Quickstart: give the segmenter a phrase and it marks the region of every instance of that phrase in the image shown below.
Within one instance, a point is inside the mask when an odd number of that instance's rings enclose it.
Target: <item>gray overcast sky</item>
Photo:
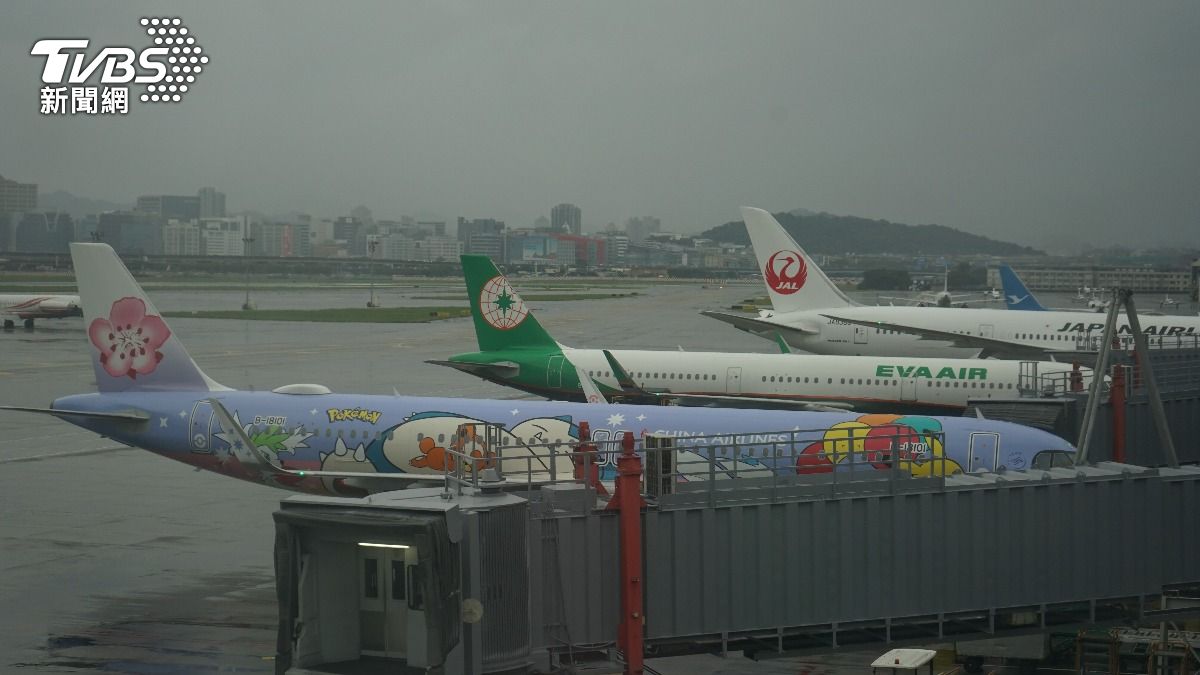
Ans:
[[[561,200],[581,206],[586,230],[636,215],[658,215],[667,229],[691,232],[737,218],[741,203],[782,211],[798,207],[912,223],[936,223],[1024,243],[1060,247],[1071,242],[1200,245],[1200,2],[728,2],[644,2],[91,3],[7,0],[0,28],[0,175],[79,195],[130,202],[140,193],[191,193],[204,184],[224,189],[232,209],[339,215],[362,203],[384,218],[408,214],[502,218],[512,226],[526,226]],[[28,50],[41,37],[86,37],[96,45],[146,46],[148,39],[137,22],[141,16],[180,16],[213,59],[182,103],[168,106],[133,103],[127,118],[43,118],[38,112],[41,63]]]

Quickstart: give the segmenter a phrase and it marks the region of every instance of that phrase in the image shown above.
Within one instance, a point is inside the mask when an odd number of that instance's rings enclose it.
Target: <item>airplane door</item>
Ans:
[[[741,394],[741,367],[731,367],[727,369],[727,378],[726,393],[731,394]]]
[[[976,432],[970,434],[969,463],[968,472],[994,471],[998,461],[999,439],[999,434],[991,432]]]
[[[905,378],[900,380],[901,392],[901,401],[916,401],[918,398],[917,393],[917,389],[919,381],[917,378]]]
[[[408,595],[410,590],[406,556],[411,551],[415,560],[416,550],[409,548],[399,548],[359,545],[360,574],[360,618],[361,654],[394,658],[412,658],[408,647],[409,631]]]
[[[211,405],[208,401],[197,401],[194,405],[189,422],[189,446],[194,453],[213,453],[211,440],[214,429],[214,414]]]
[[[547,386],[557,388],[562,387],[562,373],[565,357],[561,355],[549,356],[547,371]]]
[[[868,344],[868,327],[856,325],[853,327],[854,333],[853,340],[855,344]]]
[[[987,338],[992,338],[994,334],[994,324],[979,324],[979,336]]]

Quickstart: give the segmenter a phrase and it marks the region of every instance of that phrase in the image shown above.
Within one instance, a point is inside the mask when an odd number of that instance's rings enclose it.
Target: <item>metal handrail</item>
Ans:
[[[666,447],[649,447],[645,438],[636,439],[638,455],[662,465],[661,453],[672,453],[671,470],[658,476],[673,485],[704,483],[711,498],[731,480],[768,479],[772,490],[811,474],[830,474],[828,482],[835,491],[873,479],[902,480],[911,476],[940,478],[963,470],[958,463],[944,455],[945,437],[943,432],[919,433],[908,429],[890,433],[877,427],[828,428],[745,434],[721,434],[685,437],[652,436]],[[502,425],[474,423],[461,425],[446,450],[444,495],[461,494],[463,487],[482,488],[507,482],[510,487],[523,485],[530,493],[536,486],[561,483],[586,483],[592,466],[615,466],[621,439],[559,441],[543,443],[506,442]],[[472,427],[471,450],[467,450],[467,427]],[[480,441],[477,430],[485,427],[484,439]]]

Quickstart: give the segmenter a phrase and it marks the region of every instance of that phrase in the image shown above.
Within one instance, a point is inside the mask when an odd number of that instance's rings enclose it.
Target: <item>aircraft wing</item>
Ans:
[[[700,311],[702,315],[728,323],[741,330],[758,335],[769,336],[773,334],[786,341],[788,336],[794,336],[798,338],[802,336],[819,334],[815,331],[797,326],[792,326],[758,318],[711,311]]]
[[[849,318],[828,314],[821,314],[827,318],[850,324],[881,328],[916,335],[921,339],[944,341],[963,348],[976,348],[981,350],[979,357],[984,358],[993,356],[1011,358],[1045,358],[1048,351],[1042,348],[999,339],[968,335],[895,323]]]
[[[481,363],[445,360],[427,360],[426,363],[445,366],[485,379],[489,379],[493,377],[513,377],[519,374],[520,369],[519,364],[509,361],[490,363]]]
[[[840,412],[851,411],[855,409],[852,404],[838,401],[801,401],[778,398],[722,395],[716,394],[683,394],[668,392],[652,394],[660,399],[676,399],[697,402],[710,401],[717,406],[733,404],[752,404],[758,408],[780,409],[827,412]]]

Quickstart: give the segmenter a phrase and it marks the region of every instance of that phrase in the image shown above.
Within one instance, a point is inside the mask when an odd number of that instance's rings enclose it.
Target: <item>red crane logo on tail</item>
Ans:
[[[780,294],[789,295],[797,292],[804,286],[807,276],[807,267],[803,257],[798,251],[790,250],[780,250],[771,255],[764,270],[765,279],[769,288]]]

